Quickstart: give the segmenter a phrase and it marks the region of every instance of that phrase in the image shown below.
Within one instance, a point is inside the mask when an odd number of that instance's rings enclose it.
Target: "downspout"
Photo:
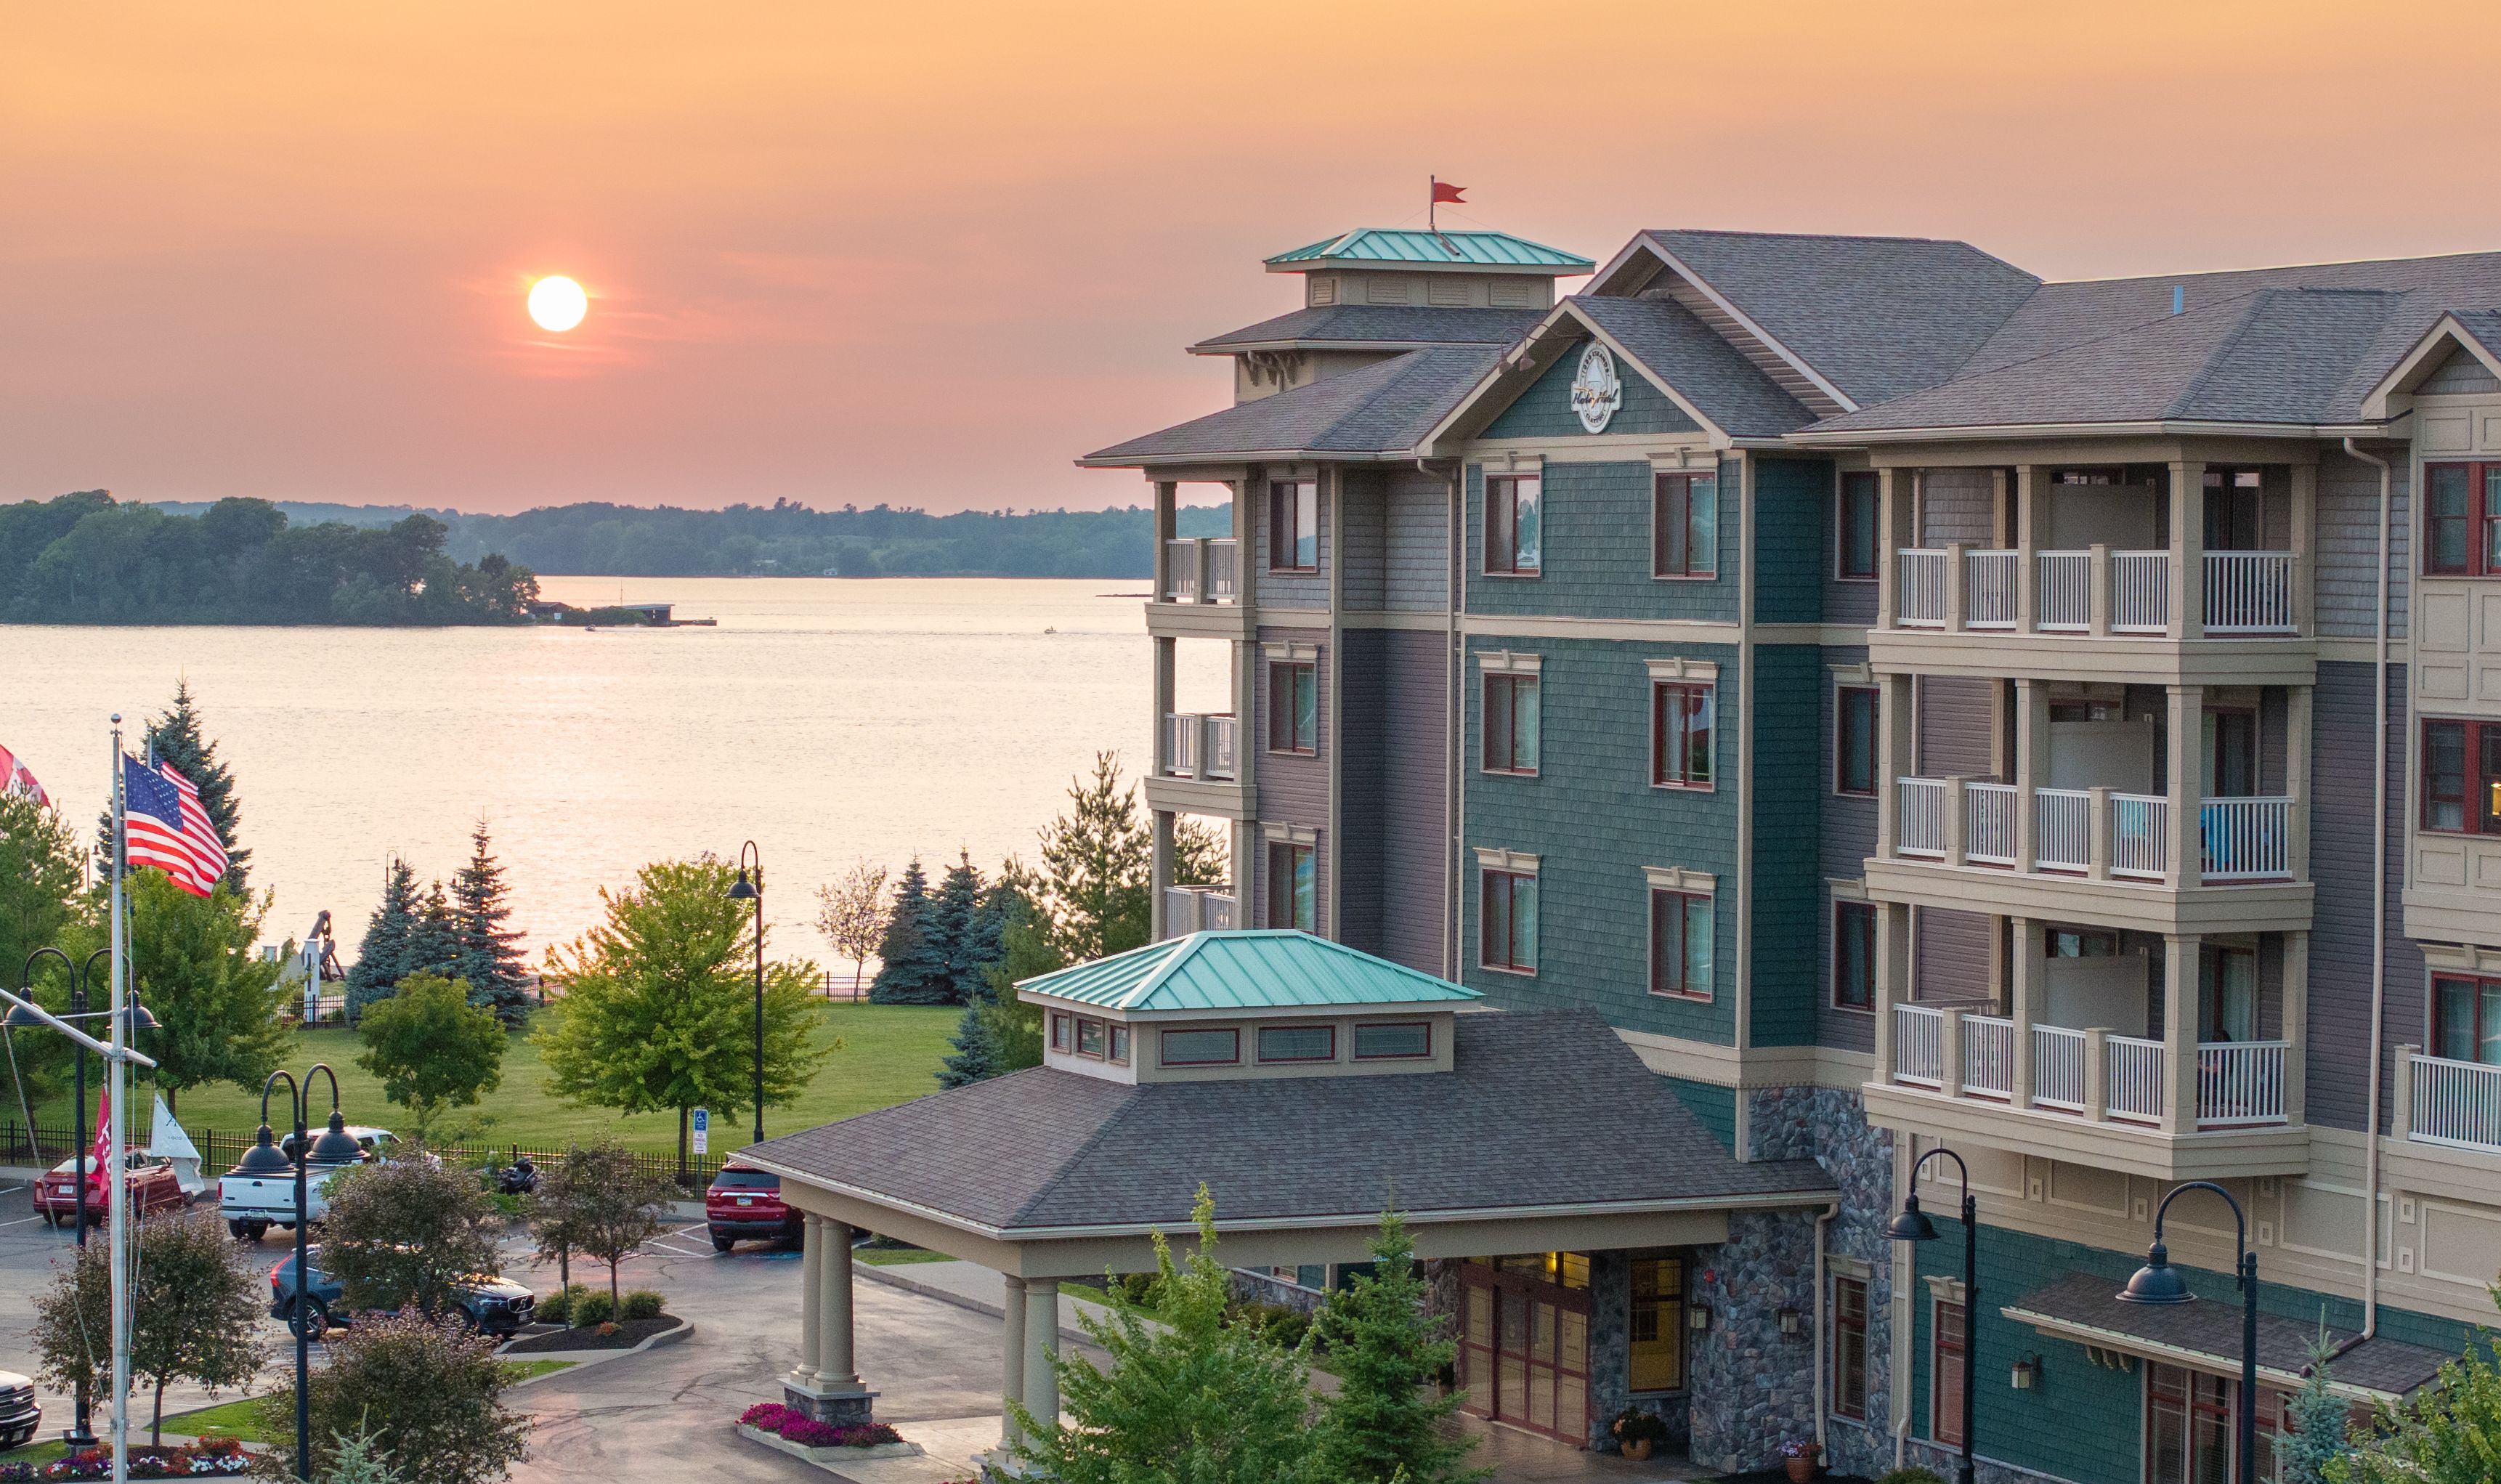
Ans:
[[[1840,1211],[1840,1201],[1829,1202],[1816,1219],[1814,1279],[1816,1290],[1814,1342],[1814,1434],[1819,1456],[1828,1458],[1826,1415],[1827,1411],[1827,1381],[1823,1360],[1828,1353],[1826,1333],[1828,1299],[1826,1272],[1827,1228]]]
[[[1448,479],[1450,490],[1448,532],[1449,566],[1446,588],[1446,889],[1443,893],[1445,977],[1455,980],[1461,972],[1461,913],[1459,909],[1464,829],[1461,765],[1465,666],[1459,627],[1464,558],[1464,465],[1453,461]],[[1419,473],[1431,478],[1430,460],[1419,456],[1415,462]]]
[[[2388,771],[2388,686],[2390,664],[2390,577],[2392,511],[2392,472],[2389,462],[2359,450],[2352,436],[2342,439],[2345,453],[2380,470],[2375,656],[2375,684],[2373,942],[2371,981],[2371,1019],[2366,1123],[2366,1155],[2363,1270],[2364,1323],[2355,1343],[2376,1334],[2379,1296],[2378,1244],[2385,981]]]

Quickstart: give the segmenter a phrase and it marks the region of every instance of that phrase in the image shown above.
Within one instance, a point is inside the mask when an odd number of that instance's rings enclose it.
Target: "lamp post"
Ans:
[[[2243,1299],[2242,1364],[2237,1417],[2238,1478],[2241,1484],[2254,1484],[2256,1473],[2255,1402],[2257,1360],[2257,1257],[2248,1241],[2245,1209],[2223,1185],[2201,1180],[2183,1183],[2166,1194],[2154,1211],[2153,1236],[2146,1263],[2116,1297],[2122,1302],[2154,1305],[2182,1304],[2196,1301],[2178,1270],[2171,1265],[2162,1236],[2164,1214],[2172,1201],[2189,1190],[2207,1190],[2221,1198],[2232,1210],[2236,1222],[2237,1278]]]
[[[751,839],[743,844],[736,880],[726,895],[733,900],[752,900],[755,905],[755,939],[753,1057],[754,1141],[760,1143],[764,1138],[764,945],[763,892],[761,882],[760,852]]]
[[[345,1131],[337,1076],[325,1064],[317,1063],[307,1070],[302,1083],[282,1068],[265,1079],[256,1141],[234,1172],[263,1177],[286,1172],[292,1166],[295,1244],[292,1294],[288,1303],[287,1326],[295,1340],[296,1478],[311,1480],[309,1384],[310,1345],[327,1324],[321,1304],[312,1294],[309,1273],[309,1167],[317,1156],[322,1164],[344,1166],[361,1157],[362,1150]],[[268,1117],[270,1094],[282,1077],[289,1087],[288,1108],[292,1115],[293,1159],[276,1149]],[[334,1103],[326,1129],[317,1142],[309,1138],[309,1084],[316,1072],[329,1078]]]
[[[1951,1159],[1961,1173],[1962,1191],[1960,1218],[1964,1228],[1962,1382],[1958,1484],[1973,1484],[1977,1338],[1976,1318],[1980,1294],[1977,1282],[1977,1211],[1966,1163],[1951,1149],[1940,1145],[1921,1157],[1913,1167],[1902,1211],[1888,1226],[1887,1237],[1898,1241],[1931,1241],[1940,1237],[1930,1218],[1920,1209],[1916,1192],[1919,1171],[1940,1154]]]
[[[86,1244],[87,1229],[85,1188],[88,1156],[85,1118],[85,1046],[74,1043],[74,1177],[73,1181],[75,1244],[83,1250]],[[22,995],[31,1003],[33,994],[32,975],[36,961],[48,955],[60,961],[69,976],[69,1014],[62,1018],[74,1021],[88,1017],[84,980],[98,960],[111,957],[111,947],[95,949],[83,964],[72,961],[60,948],[47,945],[30,953],[21,974]],[[95,1447],[97,1441],[91,1430],[90,1387],[82,1379],[75,1392],[73,1426],[63,1434],[63,1441],[74,1451]],[[13,1006],[3,1022],[10,1030],[46,1028],[46,1020],[26,1007]],[[29,1126],[29,1142],[35,1142],[35,1130]]]

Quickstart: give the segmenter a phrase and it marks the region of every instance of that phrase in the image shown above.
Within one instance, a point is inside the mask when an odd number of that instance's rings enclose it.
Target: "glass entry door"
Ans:
[[[1588,1441],[1589,1312],[1584,1254],[1540,1254],[1465,1263],[1460,1270],[1465,1305],[1458,1364],[1466,1411],[1585,1447]]]

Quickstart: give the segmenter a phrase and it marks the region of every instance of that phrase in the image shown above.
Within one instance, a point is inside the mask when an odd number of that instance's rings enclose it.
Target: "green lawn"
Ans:
[[[952,1261],[947,1254],[915,1247],[862,1247],[854,1249],[854,1260],[876,1266],[899,1266]]]
[[[914,1099],[936,1089],[935,1076],[962,1012],[954,1007],[817,1003],[817,1045],[841,1043],[820,1065],[811,1085],[793,1106],[766,1110],[768,1138]],[[548,1148],[611,1131],[631,1146],[657,1152],[675,1150],[678,1121],[671,1111],[623,1116],[608,1109],[572,1106],[548,1093],[544,1064],[524,1034],[510,1040],[500,1087],[482,1105],[496,1120],[479,1141]],[[350,1030],[322,1029],[304,1034],[287,1067],[298,1073],[315,1061],[326,1063],[339,1072],[343,1109],[350,1123],[395,1127],[400,1109],[383,1099],[377,1081],[353,1065],[362,1045]],[[250,1133],[259,1123],[259,1096],[225,1084],[193,1089],[181,1096],[177,1113],[196,1140],[205,1130]],[[752,1124],[752,1107],[713,1108],[711,1149],[716,1155],[744,1146]],[[65,1098],[36,1109],[41,1124],[66,1126],[72,1116]],[[326,1108],[327,1082],[316,1078],[317,1106]]]
[[[165,1435],[181,1436],[229,1435],[245,1442],[270,1443],[293,1440],[291,1420],[272,1435],[261,1410],[265,1397],[248,1397],[206,1408],[167,1416],[162,1424]],[[579,1363],[564,1360],[519,1359],[500,1363],[511,1380],[518,1381],[563,1369]],[[145,1418],[134,1417],[134,1435],[138,1434]]]

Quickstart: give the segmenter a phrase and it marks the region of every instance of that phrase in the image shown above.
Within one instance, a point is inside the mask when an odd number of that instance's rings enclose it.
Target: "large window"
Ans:
[[[1231,1029],[1212,1030],[1168,1030],[1160,1032],[1159,1052],[1161,1066],[1177,1067],[1231,1065],[1239,1061],[1239,1031]]]
[[[2207,1484],[2235,1478],[2234,1461],[2238,1394],[2238,1381],[2149,1361],[2147,1371],[2146,1484]],[[2264,1484],[2271,1484],[2280,1477],[2277,1453],[2282,1413],[2280,1394],[2262,1388],[2255,1408],[2257,1455],[2255,1476]]]
[[[1536,576],[1542,571],[1542,476],[1504,476],[1485,478],[1484,572],[1491,576]]]
[[[1880,577],[1881,545],[1880,539],[1881,509],[1878,476],[1872,472],[1845,473],[1839,480],[1836,515],[1836,577],[1842,580],[1872,581]]]
[[[1716,576],[1717,501],[1716,476],[1659,474],[1654,477],[1653,522],[1653,577],[1668,578],[1707,578]]]
[[[1533,874],[1486,868],[1482,872],[1481,931],[1482,945],[1481,962],[1484,968],[1533,974],[1537,965],[1538,877]]]
[[[1538,773],[1540,678],[1533,675],[1490,675],[1484,676],[1484,711],[1482,767],[1484,771],[1527,775]]]
[[[1962,1303],[1939,1300],[1934,1303],[1931,1330],[1931,1436],[1938,1442],[1959,1446],[1962,1439],[1963,1395],[1963,1370],[1965,1347],[1965,1308]]]
[[[2501,980],[2443,974],[2433,978],[2431,1044],[2433,1055],[2455,1061],[2501,1065]]]
[[[1279,661],[1269,665],[1269,751],[1307,755],[1316,754],[1317,738],[1317,663],[1302,661]]]
[[[1685,1325],[1684,1264],[1680,1258],[1636,1254],[1632,1259],[1628,1336],[1628,1390],[1639,1394],[1684,1390],[1684,1339]]]
[[[1867,1010],[1874,1006],[1876,907],[1866,902],[1835,902],[1834,906],[1832,946],[1832,1004],[1838,1008]]]
[[[1713,787],[1713,725],[1716,686],[1710,683],[1655,682],[1653,688],[1652,783],[1661,786],[1707,788]]]
[[[2501,724],[2448,720],[2427,720],[2422,723],[2420,827],[2429,831],[2501,834]]]
[[[1318,504],[1316,480],[1273,480],[1269,486],[1269,569],[1280,572],[1316,571],[1318,566]]]
[[[1428,1021],[1359,1024],[1352,1029],[1353,1056],[1357,1061],[1428,1058],[1431,1054],[1431,1027]]]
[[[1878,792],[1878,763],[1879,691],[1873,687],[1850,685],[1838,687],[1835,694],[1835,792],[1848,796],[1874,797]]]
[[[2424,570],[2428,575],[2501,576],[2501,464],[2488,463],[2428,464],[2424,470],[2425,494]]]
[[[1328,1025],[1312,1026],[1265,1026],[1257,1029],[1255,1038],[1257,1060],[1262,1063],[1325,1062],[1335,1060],[1335,1028]]]
[[[1650,992],[1655,995],[1707,1000],[1712,993],[1714,898],[1710,895],[1656,889],[1650,893],[1651,930]]]
[[[1830,1370],[1831,1405],[1834,1415],[1860,1420],[1867,1418],[1868,1391],[1868,1317],[1867,1283],[1861,1278],[1836,1275],[1833,1280]]]
[[[1317,932],[1316,852],[1313,845],[1284,841],[1273,841],[1268,845],[1267,926],[1272,929],[1296,929],[1307,932]]]

